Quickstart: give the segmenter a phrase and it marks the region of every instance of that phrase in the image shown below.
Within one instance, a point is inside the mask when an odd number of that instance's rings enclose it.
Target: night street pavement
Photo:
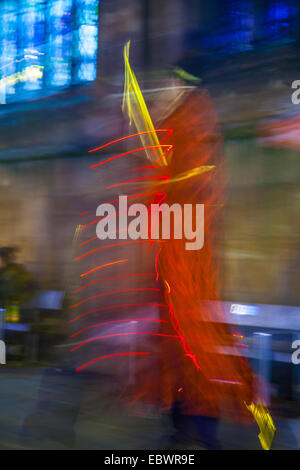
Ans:
[[[191,442],[176,444],[172,443],[171,438],[174,432],[168,415],[162,415],[152,412],[146,413],[142,408],[131,414],[111,405],[114,393],[111,381],[104,377],[90,379],[81,386],[83,392],[78,394],[78,384],[67,376],[62,380],[54,375],[47,386],[42,378],[46,371],[40,367],[28,368],[0,366],[0,449],[97,449],[110,450],[185,449],[201,450],[201,446]],[[222,420],[219,431],[219,439],[223,449],[261,449],[257,436],[258,432],[256,426],[237,426]],[[300,419],[275,419],[277,430],[272,449],[299,449],[300,439]],[[41,397],[53,397],[52,404],[37,406]]]

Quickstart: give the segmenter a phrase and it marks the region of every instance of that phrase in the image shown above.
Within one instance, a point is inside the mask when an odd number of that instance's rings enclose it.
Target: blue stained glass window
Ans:
[[[44,59],[43,46],[45,39],[45,3],[41,0],[21,0],[19,4],[21,6],[19,15],[18,16],[19,28],[18,26],[19,39],[18,50],[24,53],[20,60],[18,69],[21,75],[17,83],[17,90],[37,90],[42,87],[42,83],[44,64]]]
[[[48,4],[48,9],[47,13],[48,21],[48,41],[46,45],[46,49],[48,68],[46,72],[48,74],[47,81],[51,86],[66,86],[71,83],[72,75],[72,38],[73,34],[72,27],[72,0],[50,0]]]
[[[16,35],[17,23],[16,6],[15,1],[4,1],[1,6],[0,13],[0,91],[0,99],[1,103],[6,103],[6,96],[14,95],[15,91],[15,81],[13,78],[17,70],[17,46]],[[6,77],[11,77],[11,79],[6,79]]]
[[[54,92],[71,85],[96,79],[97,69],[98,34],[98,0],[0,0],[0,104],[12,101],[19,101],[36,98]]]
[[[96,62],[93,58],[97,52],[98,32],[97,22],[98,12],[98,0],[76,0],[76,21],[77,31],[75,40],[76,42],[75,81],[87,81],[95,79],[97,70]]]

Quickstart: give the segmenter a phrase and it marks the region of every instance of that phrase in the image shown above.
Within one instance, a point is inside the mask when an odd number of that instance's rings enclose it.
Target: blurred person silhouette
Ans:
[[[14,246],[0,247],[0,306],[6,309],[13,305],[19,305],[31,298],[35,290],[35,282],[33,277],[24,266],[16,262],[16,255],[18,248]]]

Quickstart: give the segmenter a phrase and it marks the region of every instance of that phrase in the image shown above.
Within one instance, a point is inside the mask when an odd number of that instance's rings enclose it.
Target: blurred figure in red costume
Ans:
[[[173,145],[172,153],[167,154],[167,172],[170,178],[162,187],[166,195],[164,202],[170,206],[175,203],[184,204],[204,204],[204,246],[198,250],[186,250],[186,239],[170,239],[162,244],[157,263],[160,280],[165,289],[165,299],[169,306],[169,315],[164,309],[161,313],[162,318],[169,320],[179,337],[177,342],[162,340],[160,358],[157,368],[159,379],[153,380],[153,372],[143,376],[143,390],[156,396],[157,402],[172,409],[173,422],[177,431],[176,438],[180,440],[187,434],[201,441],[206,448],[218,449],[217,424],[221,415],[236,421],[251,421],[251,415],[245,405],[252,403],[254,382],[252,371],[245,361],[236,340],[227,324],[219,297],[218,274],[217,237],[220,233],[226,176],[225,161],[222,138],[212,100],[206,91],[197,87],[183,87],[175,107],[163,123],[156,127],[162,129],[172,129],[173,133],[163,143]],[[223,347],[230,348],[232,354],[228,355],[220,353]],[[160,167],[161,174],[166,174],[166,167]]]

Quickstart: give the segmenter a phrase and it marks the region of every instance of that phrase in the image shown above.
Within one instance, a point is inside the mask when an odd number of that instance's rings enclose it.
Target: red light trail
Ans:
[[[158,166],[150,165],[152,166],[147,166],[139,167],[127,170],[130,171],[135,171],[147,169],[153,169],[158,168]]]
[[[165,196],[165,193],[160,193],[154,192],[152,193],[148,193],[129,195],[127,196],[128,200],[130,198],[144,197],[149,196],[154,196],[158,195]],[[100,217],[85,225],[81,225],[78,229],[78,230],[82,230],[87,227],[101,220],[102,218]],[[119,199],[115,199],[115,200],[104,203],[106,204],[111,204],[119,202]],[[88,213],[87,211],[86,213]],[[160,205],[160,202],[159,203]]]
[[[128,277],[135,276],[155,276],[155,274],[151,273],[142,273],[140,274],[127,274],[109,277],[107,278],[105,278],[91,282],[83,286],[78,289],[73,291],[72,294],[73,294],[91,285],[105,281],[115,279]]]
[[[145,335],[156,336],[165,337],[176,338],[180,337],[176,335],[171,335],[159,333],[145,332],[135,332],[129,333],[125,332],[127,333],[118,333],[100,336],[95,337],[87,340],[81,343],[77,346],[71,349],[71,351],[73,351],[81,347],[86,344],[99,339],[103,339],[111,337],[121,336],[140,335]]]
[[[103,219],[107,219],[109,218],[118,216],[128,214],[127,212],[118,212],[116,213],[111,215],[105,216],[95,220],[88,225],[90,225],[99,221]],[[96,240],[100,238],[96,236],[89,239],[84,242],[83,242],[77,245],[80,246],[82,246],[94,240]],[[111,232],[107,232],[107,235],[114,233],[120,233],[121,231],[125,231],[128,229],[122,229],[124,230],[119,230]],[[148,214],[148,211],[149,210],[144,210],[140,212],[147,212]]]
[[[173,327],[181,341],[186,356],[190,358],[194,363],[197,370],[201,370],[199,365],[196,357],[193,353],[191,348],[187,342],[185,338],[181,332],[181,330],[179,322],[167,298],[166,291],[165,293],[165,299],[169,307],[169,312],[171,320]]]
[[[80,277],[83,277],[95,271],[103,268],[106,267],[116,264],[126,262],[129,260],[127,259],[123,259],[125,260],[120,260],[101,265],[92,269],[89,271],[80,275]]]
[[[129,180],[106,187],[106,189],[110,189],[115,187],[132,183],[140,181],[148,180],[153,179],[159,179],[168,180],[171,178],[168,176],[153,175],[151,176],[143,177],[132,179],[134,180]]]
[[[104,293],[98,294],[94,296],[92,296],[81,301],[76,304],[73,305],[69,308],[74,308],[83,303],[94,298],[108,295],[122,293],[128,292],[145,291],[160,291],[160,289],[156,288],[134,288],[132,289],[127,289],[115,291]]]
[[[97,248],[86,253],[74,259],[74,261],[76,261],[88,255],[97,251],[112,247],[130,244],[139,243],[144,243],[151,242],[151,240],[134,240],[136,241],[123,242],[110,245],[105,245],[107,246]],[[162,242],[159,240],[155,240],[153,241]]]
[[[140,355],[151,355],[151,353],[149,352],[124,352],[122,353],[118,353],[102,356],[93,359],[84,364],[77,368],[76,369],[77,372],[81,370],[87,366],[95,362],[103,359],[108,358],[119,356],[123,356]]]
[[[71,338],[86,330],[99,326],[116,323],[124,322],[128,322],[135,321],[133,322],[142,321],[150,321],[164,323],[168,323],[164,320],[148,318],[134,318],[132,319],[127,319],[117,320],[106,322],[100,323],[86,327],[70,336],[70,338]]]
[[[160,158],[162,158],[167,152],[171,150],[173,146],[171,145],[164,145],[158,144],[160,145],[155,145],[144,147],[139,148],[125,152],[109,158],[97,164],[93,165],[89,167],[90,169],[98,167],[110,162],[116,159],[120,158],[124,156],[127,156],[133,153],[151,149],[158,149],[162,147],[167,147],[166,151],[162,154]]]
[[[158,130],[153,130],[145,131],[134,134],[117,139],[103,145],[97,148],[89,150],[89,153],[91,153],[102,149],[106,147],[125,140],[133,137],[137,137],[142,135],[160,132],[165,132],[167,133],[165,137],[160,141],[160,143],[164,141],[167,137],[173,133],[173,129],[156,129]]]
[[[155,264],[156,276],[156,280],[160,279],[159,278],[158,263],[159,255],[162,247],[160,246],[157,252],[155,260]]]
[[[70,323],[86,315],[99,311],[117,308],[129,307],[144,306],[155,306],[164,308],[164,307],[168,308],[168,305],[157,303],[129,303],[127,304],[122,304],[105,307],[103,307],[88,311],[68,321],[68,323]]]

